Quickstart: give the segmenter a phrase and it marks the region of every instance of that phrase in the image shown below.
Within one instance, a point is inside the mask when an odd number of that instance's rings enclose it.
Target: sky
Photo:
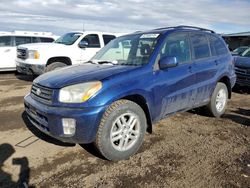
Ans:
[[[162,0],[153,1],[143,0],[110,0],[106,1],[100,0],[14,0],[0,0],[0,31],[12,31],[16,30],[35,31],[49,31],[61,35],[69,31],[84,30],[126,33],[141,30],[146,30],[163,27],[182,25],[188,25],[202,27],[214,30],[218,33],[225,33],[225,34],[250,31],[250,0],[194,0],[190,1],[186,0],[176,0],[172,1]]]

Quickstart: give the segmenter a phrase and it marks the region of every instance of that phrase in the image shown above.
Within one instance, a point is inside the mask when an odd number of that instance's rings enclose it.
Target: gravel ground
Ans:
[[[0,157],[0,187],[99,187],[245,187],[250,187],[250,89],[239,88],[234,91],[225,115],[218,119],[209,117],[196,110],[177,114],[162,120],[153,126],[153,134],[146,134],[143,145],[136,155],[125,161],[111,162],[105,160],[89,145],[75,145],[62,143],[41,133],[30,124],[24,112],[23,103],[23,98],[30,90],[32,78],[11,73],[0,74]]]

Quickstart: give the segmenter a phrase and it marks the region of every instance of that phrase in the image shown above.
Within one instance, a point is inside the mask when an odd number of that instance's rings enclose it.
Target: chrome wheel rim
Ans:
[[[137,115],[133,113],[126,113],[116,118],[112,126],[110,134],[110,138],[113,148],[119,151],[124,151],[128,150],[134,146],[137,142],[139,138],[140,134],[140,123],[139,119]]]
[[[218,112],[222,112],[224,109],[226,104],[227,98],[226,91],[224,89],[220,89],[218,93],[217,92],[216,101],[216,108]]]

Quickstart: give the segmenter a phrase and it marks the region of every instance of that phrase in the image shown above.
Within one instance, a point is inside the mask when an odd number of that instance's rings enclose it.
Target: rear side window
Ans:
[[[32,37],[32,43],[39,43],[40,42],[40,38],[38,37]]]
[[[169,35],[166,39],[165,43],[161,51],[161,57],[166,56],[172,57],[176,57],[178,62],[180,63],[190,61],[190,47],[187,33],[176,33]]]
[[[31,43],[31,37],[26,37],[18,36],[16,37],[15,38],[16,46],[23,44]]]
[[[53,38],[41,37],[40,40],[42,42],[53,42],[55,40]]]
[[[227,54],[228,52],[228,51],[222,40],[219,38],[214,36],[210,36],[209,38],[210,44],[211,52],[213,56]]]
[[[88,47],[91,48],[100,48],[100,43],[99,38],[97,34],[88,34],[90,35],[86,35],[82,40],[84,40],[88,42]]]
[[[112,40],[116,38],[114,35],[103,35],[104,44],[106,45],[107,44]]]
[[[208,41],[206,35],[199,33],[191,33],[190,36],[193,52],[193,58],[195,59],[199,59],[203,58],[210,57],[210,53]]]
[[[11,46],[12,46],[11,43],[11,37],[9,36],[1,36],[0,39],[0,47]]]

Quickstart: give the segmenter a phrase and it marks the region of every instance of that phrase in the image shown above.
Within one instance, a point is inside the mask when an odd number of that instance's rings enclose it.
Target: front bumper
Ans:
[[[64,142],[73,143],[90,143],[94,141],[99,124],[103,114],[106,108],[105,106],[84,108],[82,109],[76,108],[54,107],[43,104],[33,99],[30,95],[25,96],[24,100],[25,110],[31,123],[41,131],[55,138]],[[76,130],[74,135],[70,136],[64,135],[62,123],[62,118],[72,118],[76,120]]]
[[[37,64],[30,64],[23,62],[19,60],[17,60],[16,63],[16,70],[20,73],[31,75],[39,75],[44,73],[45,69],[45,65]]]

